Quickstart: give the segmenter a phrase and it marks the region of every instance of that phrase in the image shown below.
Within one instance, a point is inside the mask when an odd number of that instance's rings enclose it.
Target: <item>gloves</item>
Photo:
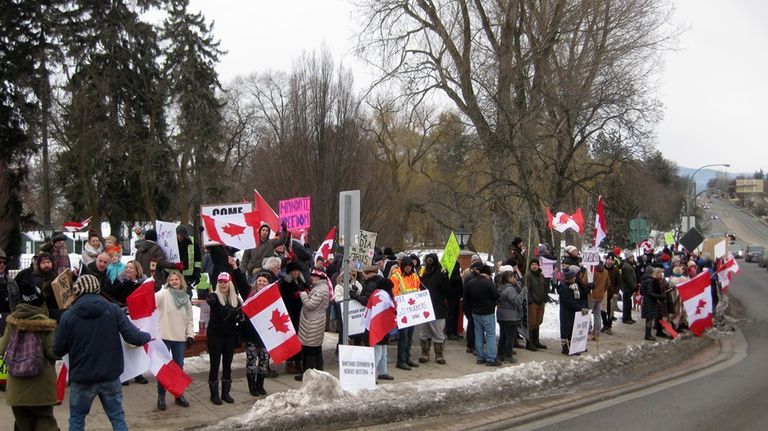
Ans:
[[[583,316],[587,316],[589,313],[589,309],[585,308],[584,307],[581,311],[581,312]]]
[[[174,268],[180,271],[184,269],[184,266],[182,262],[179,262],[174,264]]]
[[[194,342],[194,338],[190,337],[187,337],[186,342],[187,349],[189,349],[193,346]]]
[[[294,291],[293,295],[296,299],[300,299],[300,295],[302,291],[303,290],[299,290],[295,292]]]

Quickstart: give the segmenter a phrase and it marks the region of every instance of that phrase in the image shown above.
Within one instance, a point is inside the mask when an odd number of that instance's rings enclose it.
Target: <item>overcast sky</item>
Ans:
[[[763,124],[768,124],[768,0],[680,0],[672,2],[676,8],[674,23],[687,27],[679,42],[679,50],[667,53],[660,81],[659,96],[665,108],[664,119],[657,129],[658,147],[666,157],[683,166],[695,168],[706,164],[731,163],[730,172],[751,172],[758,169],[768,170],[768,149]],[[208,20],[215,21],[214,33],[221,41],[221,47],[228,52],[221,60],[219,68],[221,80],[225,84],[236,76],[269,70],[289,70],[295,58],[326,45],[336,60],[354,69],[359,87],[370,81],[370,73],[351,52],[359,23],[348,0],[191,0],[191,8],[201,10]]]

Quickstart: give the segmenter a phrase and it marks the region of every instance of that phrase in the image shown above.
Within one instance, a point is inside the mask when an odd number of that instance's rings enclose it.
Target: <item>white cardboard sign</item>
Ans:
[[[589,334],[589,327],[592,320],[592,312],[590,312],[585,316],[580,312],[576,312],[575,314],[570,346],[569,351],[569,355],[586,351],[587,349],[587,341]]]
[[[339,345],[339,378],[342,389],[353,392],[362,389],[372,390],[376,388],[376,374],[374,348],[361,346]]]
[[[600,255],[596,248],[588,247],[590,248],[585,248],[581,250],[582,258],[582,264],[585,266],[597,266],[600,262]]]
[[[155,222],[157,234],[157,243],[162,249],[168,262],[176,263],[180,262],[180,256],[176,234],[176,229],[179,225],[179,223],[160,221],[158,220]]]
[[[365,313],[366,306],[355,300],[349,300],[348,305],[348,309],[349,315],[348,324],[349,328],[348,331],[348,335],[352,335],[361,334],[365,331],[363,324],[363,317]],[[343,305],[342,308],[343,311]]]
[[[421,291],[400,295],[395,298],[397,305],[397,319],[398,329],[402,329],[435,320],[435,317],[430,295],[428,290],[421,290]]]

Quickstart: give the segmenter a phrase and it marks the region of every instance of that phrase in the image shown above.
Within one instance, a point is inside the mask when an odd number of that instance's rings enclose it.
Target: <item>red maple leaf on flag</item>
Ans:
[[[290,315],[281,313],[278,309],[274,309],[272,313],[272,317],[270,319],[270,323],[272,323],[274,329],[278,332],[288,333],[290,329],[288,323],[290,320]]]
[[[411,306],[415,304],[415,300],[412,298],[411,297],[408,301],[409,305],[411,305]]]
[[[237,236],[244,233],[244,232],[246,228],[243,226],[238,225],[230,223],[227,224],[227,225],[222,228],[222,231],[228,235],[232,237]]]
[[[382,302],[380,297],[378,296],[380,295],[372,295],[369,300],[368,307],[372,309],[373,308],[378,304]]]
[[[566,223],[570,220],[570,216],[567,214],[562,214],[559,218],[559,222],[560,224],[564,224]]]
[[[701,313],[701,309],[705,307],[707,303],[707,302],[702,299],[700,299],[696,307],[696,311],[695,314],[697,314],[697,315]]]

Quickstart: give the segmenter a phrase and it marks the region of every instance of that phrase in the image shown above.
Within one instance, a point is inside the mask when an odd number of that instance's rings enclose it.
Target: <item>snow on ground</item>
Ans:
[[[301,388],[273,394],[256,401],[249,412],[216,424],[206,429],[236,429],[249,430],[298,428],[321,424],[333,424],[337,427],[370,424],[378,420],[406,419],[438,414],[454,414],[480,407],[491,408],[490,402],[511,402],[522,397],[529,398],[540,396],[554,388],[572,388],[595,377],[620,370],[630,364],[645,363],[665,352],[661,350],[664,346],[680,344],[679,340],[628,347],[623,350],[583,356],[567,361],[532,361],[515,366],[448,379],[429,379],[383,385],[372,391],[363,390],[353,394],[342,390],[337,379],[328,373],[313,370],[306,373],[304,383]]]

